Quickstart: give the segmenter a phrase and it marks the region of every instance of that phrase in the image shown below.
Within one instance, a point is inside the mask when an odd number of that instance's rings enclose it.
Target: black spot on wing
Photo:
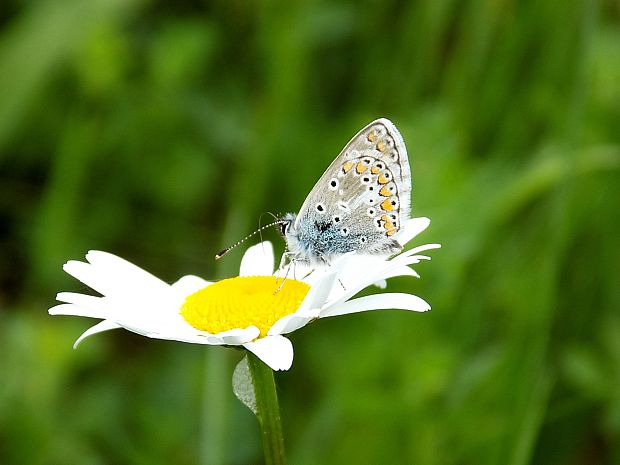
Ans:
[[[322,233],[323,232],[324,232],[330,228],[330,223],[324,222],[315,221],[315,228]]]

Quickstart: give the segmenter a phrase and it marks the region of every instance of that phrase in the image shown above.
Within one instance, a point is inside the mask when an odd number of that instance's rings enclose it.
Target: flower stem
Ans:
[[[282,465],[286,464],[283,437],[278,401],[273,373],[271,369],[253,354],[248,351],[247,356],[248,365],[252,379],[256,401],[256,415],[260,425],[266,465]]]

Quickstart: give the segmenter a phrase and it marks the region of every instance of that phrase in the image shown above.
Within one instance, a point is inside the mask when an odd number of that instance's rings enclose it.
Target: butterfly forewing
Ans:
[[[371,253],[391,252],[394,245],[393,237],[410,215],[411,176],[406,149],[401,136],[393,124],[388,119],[379,119],[369,124],[353,137],[315,185],[302,206],[294,224],[302,235],[322,243],[318,247],[327,255],[361,250]]]

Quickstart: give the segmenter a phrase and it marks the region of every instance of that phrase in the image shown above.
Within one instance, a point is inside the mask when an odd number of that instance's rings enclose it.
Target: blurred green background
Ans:
[[[323,320],[292,335],[296,353],[293,369],[277,375],[290,464],[618,464],[620,458],[620,4],[615,1],[497,0],[251,2],[247,1],[65,0],[45,1],[2,0],[0,10],[0,464],[258,464],[263,461],[256,421],[233,396],[229,381],[240,351],[150,340],[120,330],[90,339],[74,352],[70,345],[93,321],[46,315],[58,290],[88,290],[61,271],[61,264],[94,248],[117,253],[170,282],[189,272],[210,278],[234,275],[243,249],[216,263],[213,254],[257,227],[261,213],[295,211],[328,164],[357,130],[376,117],[387,116],[400,128],[409,149],[414,179],[413,215],[431,217],[432,225],[416,242],[441,242],[432,262],[418,265],[422,280],[396,280],[390,287],[418,294],[434,305],[431,313],[381,312]],[[283,249],[274,232],[265,234]]]

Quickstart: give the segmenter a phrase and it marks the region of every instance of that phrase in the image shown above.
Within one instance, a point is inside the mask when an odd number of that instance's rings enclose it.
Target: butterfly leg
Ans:
[[[289,273],[291,266],[287,267],[286,272],[284,276],[276,289],[273,294],[276,295],[283,287],[285,283]],[[276,284],[278,284],[279,279],[280,278],[276,277]]]
[[[291,258],[293,254],[289,251],[285,250],[282,255],[278,269],[278,271],[283,270],[286,266],[285,274],[281,282],[278,276],[276,276],[276,284],[279,283],[278,287],[274,293],[275,296],[278,292],[282,289],[291,269],[294,265],[295,261]],[[293,271],[294,275],[295,273],[294,269]]]
[[[331,267],[331,264],[324,254],[320,253],[319,252],[318,256],[321,261],[328,267]],[[338,277],[338,281],[344,291],[348,290],[346,288],[340,279]]]
[[[281,258],[277,271],[281,271],[291,262],[290,257],[291,253],[285,250],[282,255]],[[285,274],[285,279],[287,275],[288,277],[288,267]],[[277,275],[276,278],[276,284],[279,280],[279,278]]]

